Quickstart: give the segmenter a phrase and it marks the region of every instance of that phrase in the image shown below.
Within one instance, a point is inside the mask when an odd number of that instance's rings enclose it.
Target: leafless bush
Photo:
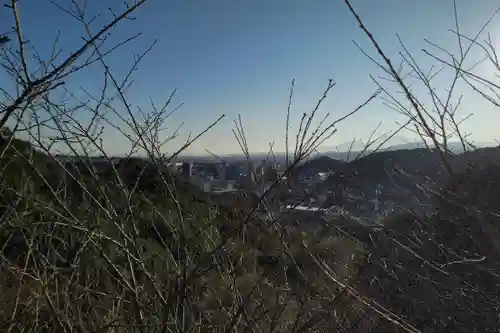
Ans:
[[[358,283],[360,291],[396,314],[413,327],[378,320],[377,326],[371,326],[376,331],[471,331],[493,332],[498,330],[499,324],[497,314],[498,298],[492,286],[498,283],[497,267],[498,261],[495,237],[498,226],[498,212],[495,206],[487,203],[494,199],[489,188],[496,188],[496,150],[492,148],[488,150],[470,151],[474,148],[460,128],[461,123],[469,117],[458,118],[458,110],[464,97],[458,94],[458,86],[469,86],[471,94],[478,94],[494,105],[497,98],[495,82],[473,72],[476,64],[467,68],[473,48],[485,51],[485,59],[497,69],[495,52],[489,35],[484,43],[480,41],[496,12],[486,22],[473,37],[467,37],[460,30],[458,11],[454,2],[455,29],[451,31],[457,39],[459,54],[455,54],[426,39],[430,49],[424,49],[424,54],[435,60],[438,66],[428,71],[419,66],[416,55],[412,54],[400,38],[402,66],[396,69],[394,59],[389,58],[349,1],[344,0],[360,27],[372,44],[379,60],[362,50],[387,76],[385,80],[404,93],[400,98],[373,76],[373,80],[382,89],[387,106],[408,117],[408,123],[429,147],[437,153],[449,181],[423,189],[434,199],[435,212],[426,216],[408,215],[386,222],[384,232],[378,234],[372,249],[370,259],[371,263],[363,272]],[[446,89],[440,89],[434,78],[446,70],[452,79]],[[457,157],[448,145],[451,138],[459,139],[466,154]],[[419,96],[412,87],[419,83],[428,93]],[[385,316],[373,315],[374,319]],[[423,101],[429,99],[430,104]]]
[[[217,123],[221,118],[167,156],[164,147],[178,134],[165,135],[164,125],[179,106],[172,105],[175,91],[161,107],[152,103],[150,110],[135,111],[126,98],[134,70],[155,44],[137,55],[129,72],[120,81],[108,60],[108,55],[140,36],[136,35],[115,45],[110,45],[107,36],[118,25],[126,23],[146,1],[129,2],[121,12],[112,12],[110,22],[95,32],[85,6],[76,1],[58,9],[83,27],[87,35],[80,47],[63,60],[55,38],[52,57],[44,60],[22,32],[22,15],[17,1],[13,0],[8,7],[12,14],[15,29],[2,38],[1,52],[3,67],[17,87],[14,91],[3,89],[0,125],[3,129],[2,146],[1,220],[0,235],[2,268],[0,276],[3,297],[0,309],[0,325],[4,331],[88,332],[239,331],[247,330],[286,331],[326,330],[336,327],[344,327],[349,320],[349,312],[342,309],[349,296],[336,286],[329,287],[320,271],[309,259],[310,252],[324,259],[331,257],[339,240],[334,238],[311,244],[309,250],[304,251],[303,243],[311,234],[289,235],[285,240],[279,228],[260,219],[256,212],[274,186],[260,190],[257,200],[240,211],[220,205],[214,209],[210,198],[169,172],[166,164]],[[295,150],[286,174],[313,152],[319,144],[334,133],[339,122],[357,111],[376,97],[378,91],[357,109],[329,123],[326,116],[316,128],[312,124],[323,101],[335,84],[332,79],[310,115],[304,115],[296,135]],[[91,66],[102,66],[103,83],[97,96],[82,88],[78,93],[66,87],[66,80]],[[103,142],[104,129],[114,128],[131,145],[128,155],[118,160],[108,155]],[[234,133],[248,156],[241,118]],[[357,248],[354,243],[334,264],[343,266]],[[347,280],[355,273],[346,271],[342,280]],[[60,100],[57,93],[63,93],[67,98]],[[281,185],[282,180],[277,178],[275,186]]]

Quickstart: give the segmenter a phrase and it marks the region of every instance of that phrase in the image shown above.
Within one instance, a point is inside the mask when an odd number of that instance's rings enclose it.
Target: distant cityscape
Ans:
[[[275,161],[263,160],[259,164],[246,160],[238,160],[230,162],[221,161],[217,162],[199,161],[179,161],[169,164],[170,168],[206,192],[214,194],[236,193],[245,191],[260,194],[272,188],[267,194],[266,198],[272,198],[273,206],[281,212],[286,211],[294,211],[295,215],[301,213],[328,216],[347,214],[362,223],[373,224],[383,217],[395,211],[397,204],[385,195],[385,186],[379,183],[373,188],[366,188],[362,194],[343,187],[337,182],[331,186],[327,186],[329,177],[336,177],[336,172],[318,172],[314,170],[305,168],[292,175],[285,176],[285,163],[279,163]],[[269,210],[271,206],[267,205],[265,210]],[[281,181],[277,182],[278,177]]]
[[[280,214],[293,212],[294,218],[319,221],[318,216],[324,216],[326,220],[331,216],[348,215],[351,220],[355,220],[366,225],[377,225],[380,220],[388,216],[411,211],[418,213],[428,212],[431,206],[429,192],[441,185],[437,182],[445,180],[440,174],[441,168],[433,152],[425,148],[390,150],[365,155],[356,161],[330,157],[333,154],[319,154],[298,166],[292,173],[285,175],[287,165],[284,154],[271,157],[262,155],[260,162],[255,162],[255,155],[251,161],[241,155],[235,155],[230,158],[200,157],[179,157],[174,161],[167,163],[169,169],[204,192],[229,203],[240,194],[250,194],[257,198],[265,193],[266,205],[259,205],[258,211],[266,220]],[[94,163],[106,160],[102,157],[91,157]],[[58,159],[67,160],[73,157],[61,155]],[[124,158],[116,157],[110,160],[116,163]],[[468,155],[460,155],[466,160]]]

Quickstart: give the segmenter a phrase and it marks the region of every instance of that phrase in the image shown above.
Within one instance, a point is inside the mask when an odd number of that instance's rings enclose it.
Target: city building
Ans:
[[[192,164],[188,162],[183,162],[181,168],[181,175],[184,177],[190,178],[192,175]]]

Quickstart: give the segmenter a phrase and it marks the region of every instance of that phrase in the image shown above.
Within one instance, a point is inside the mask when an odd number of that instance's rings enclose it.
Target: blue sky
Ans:
[[[208,0],[150,0],[135,14],[136,20],[124,22],[114,30],[109,40],[110,45],[139,32],[144,34],[109,57],[108,62],[118,77],[133,63],[133,52],[139,52],[156,39],[157,43],[134,75],[135,84],[128,94],[130,103],[147,107],[151,98],[161,104],[175,87],[179,90],[174,101],[185,105],[168,121],[171,131],[184,122],[181,134],[182,139],[190,132],[197,133],[224,113],[226,118],[191,148],[192,153],[204,153],[205,149],[218,153],[233,153],[239,150],[231,131],[234,119],[241,113],[251,151],[267,151],[269,141],[275,141],[276,150],[283,150],[286,109],[291,80],[296,79],[295,98],[292,108],[292,125],[296,127],[302,112],[309,112],[316,103],[329,79],[333,78],[337,83],[320,112],[330,112],[333,119],[353,109],[376,89],[368,74],[381,75],[381,71],[352,44],[354,39],[372,55],[376,56],[342,0],[254,0],[250,1]],[[381,45],[391,57],[397,57],[401,49],[396,36],[397,32],[425,69],[433,62],[420,51],[426,38],[456,51],[456,41],[448,29],[454,28],[453,0],[352,0],[353,4]],[[20,1],[24,35],[46,56],[55,35],[60,30],[60,45],[67,53],[77,48],[83,34],[82,26],[47,1]],[[375,127],[382,121],[379,134],[394,129],[403,118],[377,101],[339,126],[337,134],[324,145],[334,146],[356,138],[366,139]],[[469,97],[464,104],[463,115],[473,111],[476,115],[464,125],[465,130],[473,133],[472,138],[478,141],[488,141],[495,138],[499,112],[486,103],[481,104],[477,95],[467,92]],[[457,0],[463,33],[473,34],[499,5],[495,0]],[[123,0],[92,1],[88,0],[88,13],[102,13],[102,17],[96,20],[94,28],[110,16],[107,8],[123,9]],[[97,87],[103,82],[97,66],[77,76],[67,85]],[[106,149],[113,153],[121,153],[127,149],[127,142],[108,129],[104,136]],[[0,11],[0,29],[8,30],[3,22],[12,22],[9,11],[5,8]],[[495,29],[500,33],[498,20],[494,20],[489,29],[495,37]],[[438,88],[445,89],[447,81],[445,77]],[[402,132],[401,136],[412,138],[411,132]],[[167,149],[173,151],[179,139]]]

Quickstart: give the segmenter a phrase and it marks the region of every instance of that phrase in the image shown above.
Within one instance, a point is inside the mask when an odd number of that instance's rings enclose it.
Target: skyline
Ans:
[[[224,113],[225,118],[191,147],[186,154],[204,154],[206,148],[217,154],[239,153],[238,144],[231,131],[234,119],[241,115],[251,151],[266,152],[270,142],[275,141],[275,151],[283,151],[286,113],[291,82],[295,78],[294,100],[292,106],[291,131],[296,130],[302,113],[311,111],[331,77],[336,83],[317,118],[330,111],[333,120],[349,112],[371,95],[377,88],[369,75],[379,76],[382,72],[354,45],[353,40],[378,61],[377,54],[342,1],[272,1],[232,2],[227,0],[207,1],[167,1],[149,0],[134,16],[135,20],[122,22],[112,33],[108,42],[112,45],[141,31],[141,36],[108,57],[108,62],[116,76],[123,76],[133,62],[132,52],[139,53],[158,40],[134,74],[134,85],[127,94],[130,104],[148,108],[150,98],[161,105],[176,88],[175,104],[185,103],[169,120],[170,133],[184,122],[180,138],[166,148],[171,153],[191,131],[195,135]],[[382,0],[375,2],[358,0],[351,2],[386,53],[398,65],[402,48],[398,41],[398,34],[423,68],[428,69],[436,62],[422,52],[422,48],[431,49],[425,38],[457,53],[456,38],[448,29],[454,29],[453,1],[408,1]],[[51,42],[60,30],[60,45],[67,53],[81,45],[82,26],[55,6],[42,2],[32,3],[20,2],[19,6],[23,27],[23,33],[42,55],[51,54]],[[340,125],[334,137],[326,142],[324,146],[335,146],[356,139],[365,140],[381,121],[378,135],[396,128],[396,122],[403,123],[406,118],[385,106],[380,98]],[[471,112],[476,113],[463,124],[464,131],[472,133],[471,140],[483,142],[496,140],[495,126],[500,120],[499,112],[469,87],[460,85],[457,95],[464,92],[463,109],[456,117],[464,118]],[[494,0],[482,0],[480,6],[466,0],[456,0],[462,33],[468,36],[473,35],[496,9]],[[78,90],[81,85],[97,94],[102,80],[102,67],[94,66],[68,80],[67,86]],[[103,139],[106,150],[115,156],[129,149],[128,142],[107,125]],[[104,6],[97,3],[87,4],[89,15],[102,13],[93,26],[96,30],[111,17],[106,7],[123,9],[123,1],[113,0]],[[0,21],[9,23],[0,27],[5,32],[12,23],[12,14],[0,9]],[[500,40],[494,33],[500,29],[499,18],[495,18],[485,32],[491,32],[495,42]],[[450,82],[449,74],[443,73],[436,86],[443,91]],[[415,94],[425,102],[429,102],[428,93],[421,87],[415,87]],[[491,66],[476,67],[480,74],[490,77]],[[480,49],[476,48],[471,55],[472,64],[481,58]],[[11,84],[2,72],[0,82],[2,88]],[[414,140],[412,132],[402,131],[401,136]],[[46,18],[58,17],[47,25]]]

